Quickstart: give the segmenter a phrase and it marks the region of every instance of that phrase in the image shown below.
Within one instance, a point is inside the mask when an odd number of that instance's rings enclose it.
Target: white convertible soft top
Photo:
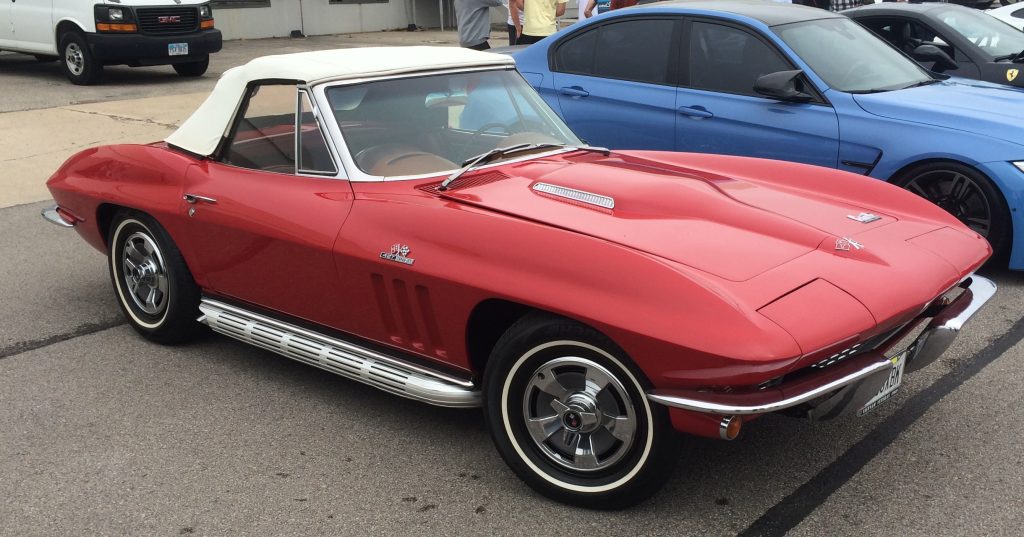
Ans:
[[[513,66],[514,62],[510,56],[461,48],[416,46],[412,47],[380,47],[314,51],[256,58],[244,65],[230,69],[224,73],[205,102],[173,133],[164,140],[168,143],[198,155],[209,156],[214,152],[225,133],[248,84],[260,80],[292,80],[312,84],[322,81],[382,76],[412,72],[471,67]]]

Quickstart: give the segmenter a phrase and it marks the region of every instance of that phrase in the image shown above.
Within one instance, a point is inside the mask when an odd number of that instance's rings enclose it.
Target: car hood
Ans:
[[[936,126],[988,136],[1019,144],[1024,140],[1024,127],[1019,120],[1024,114],[1024,95],[1021,90],[1006,86],[979,81],[969,81],[962,79],[952,79],[935,84],[909,89],[869,94],[853,95],[857,104],[868,113],[883,117]]]
[[[666,162],[621,155],[617,158],[593,158],[570,165],[558,159],[539,159],[504,168],[505,173],[492,170],[468,174],[442,196],[607,240],[682,264],[734,282],[744,281],[821,248],[833,249],[840,238],[855,238],[858,234],[899,223],[899,217],[855,201],[680,167]],[[850,217],[869,212],[880,218],[866,224]],[[807,166],[812,173],[830,174],[843,173]],[[944,223],[928,223],[921,232],[943,227]],[[853,177],[858,183],[875,181]]]

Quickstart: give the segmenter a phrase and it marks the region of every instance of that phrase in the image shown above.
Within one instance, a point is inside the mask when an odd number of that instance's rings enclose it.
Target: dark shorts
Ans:
[[[518,39],[516,43],[518,45],[523,45],[532,44],[537,42],[543,39],[548,36],[536,36],[530,35],[523,33]]]

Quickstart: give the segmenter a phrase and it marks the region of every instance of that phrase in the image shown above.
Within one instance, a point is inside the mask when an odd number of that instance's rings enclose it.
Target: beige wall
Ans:
[[[288,36],[292,30],[304,29],[305,35],[316,35],[367,32],[385,30],[403,29],[414,20],[411,1],[415,1],[415,22],[419,27],[436,28],[441,26],[438,0],[390,0],[386,3],[335,5],[329,4],[327,0],[271,0],[271,7],[261,8],[217,9],[215,13],[217,27],[223,32],[225,39],[244,39]],[[454,29],[454,15],[452,11],[452,0],[444,0],[445,18],[445,29]],[[491,9],[492,23],[501,24],[507,19],[507,13],[503,8]],[[566,17],[575,17],[577,0],[569,0]],[[302,9],[301,22],[299,7],[301,1]]]

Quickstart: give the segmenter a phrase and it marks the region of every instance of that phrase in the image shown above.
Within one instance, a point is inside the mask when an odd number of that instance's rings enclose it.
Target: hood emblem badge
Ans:
[[[1011,82],[1015,80],[1019,74],[1019,70],[1015,68],[1012,68],[1007,70],[1006,75],[1007,81]]]
[[[412,265],[415,260],[406,256],[411,252],[409,246],[402,244],[396,243],[391,246],[390,252],[380,252],[380,258],[389,260],[408,265]]]
[[[876,221],[881,219],[881,217],[871,213],[863,212],[857,215],[847,215],[847,218],[861,223],[868,223]]]
[[[851,239],[846,237],[838,238],[835,245],[835,250],[844,251],[850,251],[852,247],[852,249],[860,250],[864,248],[863,245]]]

